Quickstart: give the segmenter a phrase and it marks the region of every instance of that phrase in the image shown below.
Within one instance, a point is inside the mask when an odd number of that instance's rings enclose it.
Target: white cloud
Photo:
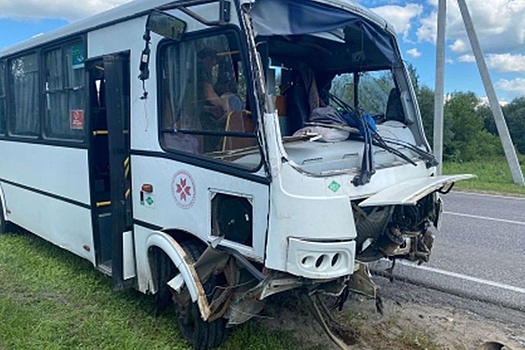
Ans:
[[[490,104],[488,97],[484,96],[482,97],[480,97],[479,100],[480,102],[478,106],[484,105],[489,106]],[[509,102],[505,100],[499,100],[499,105],[503,107],[509,104]]]
[[[525,78],[516,78],[511,80],[503,79],[499,80],[496,84],[496,87],[504,91],[507,91],[511,96],[516,97],[521,96],[525,96]]]
[[[458,61],[461,62],[466,62],[468,63],[475,62],[475,57],[473,55],[465,54],[467,55],[463,55],[459,57],[458,56]]]
[[[0,0],[0,17],[6,18],[6,17],[26,19],[27,18],[34,18],[38,19],[45,18],[58,18],[70,21],[86,17],[109,9],[130,1],[131,0],[87,0],[81,1],[59,0],[49,0],[45,1],[39,0],[27,0],[5,1]]]
[[[415,58],[419,58],[423,55],[422,54],[417,48],[413,48],[406,51],[411,57]]]
[[[450,45],[451,50],[456,53],[465,53],[467,50],[467,46],[465,42],[461,39],[456,39],[452,45]]]
[[[482,47],[485,52],[498,53],[508,52],[514,50],[518,47],[525,48],[525,1],[521,0],[469,0],[468,5],[469,11]],[[461,14],[458,6],[455,1],[447,1],[447,39],[456,41],[458,39],[464,42],[468,42]],[[418,39],[424,41],[435,42],[437,27],[436,23],[437,15],[436,11],[437,1],[433,0],[428,2],[435,10],[422,19],[417,31]],[[454,42],[453,47],[460,49],[460,43]],[[459,50],[454,52],[462,53]]]
[[[515,55],[507,53],[505,54],[490,54],[486,55],[485,60],[488,67],[498,71],[502,73],[525,73],[525,55],[519,54]],[[475,62],[475,57],[471,54],[465,54],[458,57],[458,61],[461,62],[470,63]]]
[[[506,54],[489,54],[487,57],[487,65],[492,68],[504,73],[525,73],[525,55],[513,55],[508,53]]]
[[[400,6],[390,5],[373,8],[371,10],[376,13],[383,18],[393,25],[397,32],[397,33],[402,34],[406,38],[411,28],[411,21],[422,13],[423,9],[423,5],[413,4],[406,4],[404,7]]]
[[[420,41],[426,41],[434,43],[436,42],[437,34],[437,13],[438,12],[434,11],[429,15],[420,20],[420,25],[416,32],[417,36]]]

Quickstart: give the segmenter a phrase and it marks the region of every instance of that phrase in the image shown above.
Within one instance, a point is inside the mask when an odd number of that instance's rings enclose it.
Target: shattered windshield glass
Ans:
[[[338,75],[333,79],[330,93],[342,100],[354,108],[360,108],[372,116],[384,117],[387,107],[388,99],[391,92],[395,87],[391,72],[388,70],[357,73],[345,73]]]

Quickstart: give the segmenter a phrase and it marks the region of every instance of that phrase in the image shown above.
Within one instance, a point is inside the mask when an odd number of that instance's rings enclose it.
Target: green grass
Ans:
[[[8,234],[0,236],[0,333],[0,349],[166,349],[189,349],[180,336],[171,310],[158,317],[154,317],[154,298],[135,291],[114,292],[111,287],[111,280],[94,269],[91,264],[32,235],[26,234],[18,235]],[[229,350],[244,349],[294,349],[295,342],[289,334],[265,331],[251,321],[244,325],[236,328],[221,349]]]
[[[457,174],[468,173],[478,175],[475,179],[461,181],[457,182],[454,188],[458,190],[498,193],[521,196],[525,196],[525,187],[516,185],[513,182],[509,167],[505,160],[489,160],[482,162],[444,163],[443,170],[443,174]],[[525,174],[525,167],[521,165],[522,170]],[[525,164],[522,160],[521,164]]]

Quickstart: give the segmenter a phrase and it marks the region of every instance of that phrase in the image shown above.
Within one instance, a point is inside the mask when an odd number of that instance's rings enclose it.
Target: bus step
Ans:
[[[103,273],[108,276],[112,276],[112,264],[110,259],[109,261],[107,261],[98,265],[97,268]]]

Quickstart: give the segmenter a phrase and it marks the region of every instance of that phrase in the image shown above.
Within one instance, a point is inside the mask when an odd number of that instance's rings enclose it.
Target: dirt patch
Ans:
[[[417,350],[455,349],[480,349],[483,342],[493,340],[508,344],[512,350],[525,349],[525,313],[466,299],[419,287],[397,283],[382,285],[384,311],[383,315],[377,313],[374,302],[358,296],[351,296],[342,311],[334,310],[333,314],[337,320],[356,341],[350,348],[366,350],[389,349]],[[299,349],[337,349],[323,332],[308,310],[308,306],[298,301],[293,294],[283,294],[272,300],[266,308],[266,318],[258,320],[266,329],[291,332],[297,340]],[[325,299],[327,306],[333,306],[333,300]],[[424,294],[425,298],[417,298],[420,293]]]

